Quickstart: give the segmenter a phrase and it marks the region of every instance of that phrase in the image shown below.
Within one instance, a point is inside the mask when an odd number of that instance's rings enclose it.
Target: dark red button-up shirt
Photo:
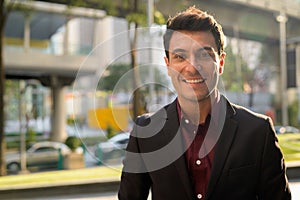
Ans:
[[[180,122],[181,131],[186,145],[187,151],[186,149],[185,155],[187,166],[189,173],[194,189],[195,195],[199,198],[203,199],[205,195],[210,176],[212,166],[212,162],[214,153],[214,148],[203,157],[200,157],[199,152],[200,152],[200,148],[204,148],[205,152],[205,146],[202,146],[205,137],[210,124],[211,118],[209,114],[206,119],[205,123],[197,125],[193,125],[191,121],[184,116],[181,112],[180,106],[178,102],[178,111]]]

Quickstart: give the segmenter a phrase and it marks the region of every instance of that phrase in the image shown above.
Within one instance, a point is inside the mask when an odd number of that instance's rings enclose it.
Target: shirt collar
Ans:
[[[217,91],[216,97],[213,103],[211,112],[209,114],[206,118],[205,123],[209,122],[211,120],[212,120],[211,123],[215,124],[219,124],[218,123],[217,119],[219,119],[219,112],[221,108],[220,97],[221,96],[219,91]],[[176,103],[178,115],[179,123],[181,122],[183,118],[186,119],[187,119],[182,112],[180,104],[178,100],[178,98],[176,102]],[[208,118],[209,117],[212,119],[208,120]]]

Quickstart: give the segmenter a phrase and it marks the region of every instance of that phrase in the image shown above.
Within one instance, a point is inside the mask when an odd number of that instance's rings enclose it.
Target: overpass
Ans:
[[[20,3],[20,8],[11,12],[7,20],[5,31],[5,39],[6,43],[4,57],[7,78],[29,79],[28,78],[38,79],[45,85],[51,87],[53,94],[53,111],[52,140],[63,140],[65,127],[63,117],[64,115],[64,86],[72,83],[75,78],[80,66],[84,61],[88,52],[99,43],[98,33],[105,31],[99,22],[106,17],[105,11],[83,8],[71,8],[64,5],[41,2],[31,1],[27,3]],[[267,44],[274,59],[276,66],[280,66],[280,51],[279,47],[280,41],[280,23],[276,20],[279,15],[287,16],[286,27],[286,35],[287,43],[293,47],[299,49],[300,25],[300,2],[297,0],[288,0],[284,1],[276,0],[193,0],[188,3],[192,5],[197,5],[215,15],[217,19],[222,25],[227,36],[258,41]],[[74,18],[92,19],[93,23],[93,28],[90,38],[92,37],[91,46],[88,50],[77,53],[70,52],[71,46],[68,25]],[[50,45],[50,39],[62,26],[66,27],[63,38],[62,54],[56,54],[48,52],[35,51],[37,49]],[[176,9],[172,6],[181,0],[172,0],[172,4],[168,1],[158,1],[155,6],[167,16],[175,14]],[[90,63],[86,63],[88,67],[80,74],[89,74],[95,72],[94,66],[95,60],[89,59]],[[22,48],[11,48],[12,44],[21,45]],[[296,51],[300,56],[300,50]]]
[[[300,0],[212,0],[208,1],[202,0],[192,0],[185,3],[186,6],[191,5],[196,5],[200,8],[207,11],[211,14],[221,23],[226,35],[230,37],[236,37],[237,34],[241,39],[245,39],[268,43],[279,43],[280,34],[279,31],[279,24],[276,19],[279,14],[284,13],[288,18],[287,25],[287,39],[291,39],[300,36]],[[170,6],[170,0],[168,1],[158,1],[156,7],[167,16],[176,14],[177,10],[181,10],[183,8],[177,8],[174,6]],[[172,5],[180,4],[180,0],[172,1]]]
[[[96,46],[98,41],[95,35],[104,30],[97,22],[106,17],[105,11],[85,8],[71,8],[65,5],[34,1],[29,1],[27,4],[22,1],[16,1],[24,7],[14,10],[10,13],[6,23],[5,32],[6,49],[4,53],[7,76],[20,78],[33,77],[39,78],[45,76],[53,75],[74,78],[80,66],[78,63],[82,63],[89,52]],[[193,0],[188,3],[191,5],[197,5],[215,15],[218,21],[222,24],[225,34],[230,37],[236,37],[265,43],[272,46],[277,55],[279,54],[278,48],[280,35],[279,26],[279,22],[275,19],[282,13],[287,16],[286,29],[287,44],[298,43],[300,40],[300,0],[212,0],[208,1],[200,0]],[[75,54],[69,51],[70,47],[68,30],[66,30],[63,40],[63,52],[59,55],[55,55],[50,52],[44,52],[33,50],[36,46],[44,47],[50,45],[50,39],[62,26],[67,25],[70,20],[76,18],[88,18],[94,20],[94,33],[90,36],[94,39],[92,46],[83,53]],[[167,16],[175,14],[176,10],[173,6],[169,6],[170,0],[156,2],[156,7]],[[23,49],[13,50],[9,50],[9,45],[17,43],[23,47]],[[180,0],[172,0],[172,5],[176,5]],[[85,73],[90,73],[89,70]]]

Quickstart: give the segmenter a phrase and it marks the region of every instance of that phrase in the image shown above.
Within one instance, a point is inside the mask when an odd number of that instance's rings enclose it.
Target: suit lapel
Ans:
[[[225,163],[229,152],[231,147],[231,145],[236,133],[237,123],[234,119],[231,118],[234,113],[234,111],[225,98],[222,100],[225,100],[226,104],[227,104],[226,115],[223,128],[221,134],[217,143],[215,149],[214,157],[212,166],[211,175],[208,185],[207,191],[205,199],[209,199],[209,197],[212,193],[215,187],[222,172]]]
[[[181,134],[179,126],[178,115],[176,106],[176,101],[174,101],[167,109],[167,114],[168,118],[165,125],[163,129],[165,142],[168,142],[172,140],[176,134]],[[188,171],[185,159],[184,152],[173,164],[175,165],[176,171],[175,173],[180,177],[181,181],[181,182],[186,193],[187,197],[186,199],[193,199],[193,189],[188,172]],[[180,140],[176,141],[177,146],[173,148],[183,148],[183,144],[181,139]],[[178,183],[173,183],[176,184],[180,184]],[[169,152],[172,153],[174,152]]]

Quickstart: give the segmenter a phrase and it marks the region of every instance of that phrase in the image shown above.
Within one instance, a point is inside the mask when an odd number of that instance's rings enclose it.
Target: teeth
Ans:
[[[202,83],[206,80],[202,79],[194,79],[190,80],[185,80],[186,83]]]

